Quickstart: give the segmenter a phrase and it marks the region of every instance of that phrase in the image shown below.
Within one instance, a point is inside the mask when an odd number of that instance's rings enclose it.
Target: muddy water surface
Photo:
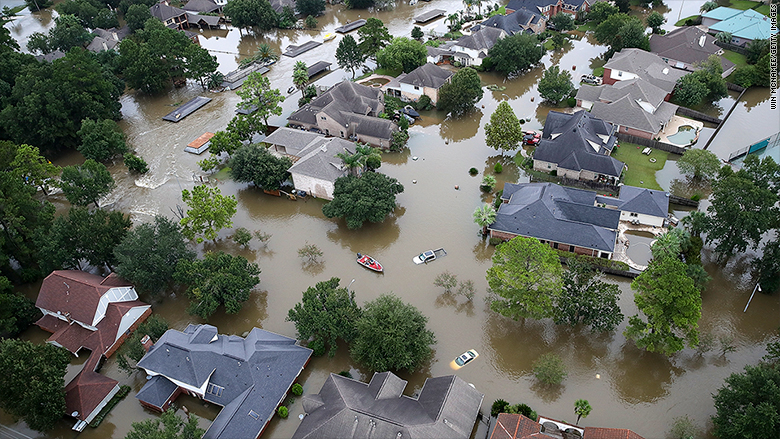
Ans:
[[[723,265],[707,259],[706,267],[713,279],[703,296],[702,331],[731,338],[737,350],[724,356],[714,351],[701,354],[689,349],[669,358],[639,351],[621,335],[625,322],[614,334],[592,335],[581,330],[557,327],[548,321],[513,322],[489,311],[485,305],[486,287],[485,275],[493,250],[479,235],[470,215],[475,208],[493,198],[478,191],[479,180],[499,161],[505,167],[498,184],[528,180],[510,158],[484,145],[484,125],[500,101],[507,100],[528,129],[541,129],[550,106],[541,104],[536,85],[543,71],[541,66],[510,82],[494,74],[482,74],[483,82],[507,87],[500,91],[487,91],[477,110],[455,121],[431,111],[410,129],[409,149],[401,153],[384,155],[381,171],[405,184],[396,211],[381,224],[370,224],[357,231],[348,230],[342,221],[323,218],[320,199],[291,201],[266,195],[252,187],[223,179],[215,182],[224,194],[236,195],[239,208],[233,225],[273,234],[266,248],[255,242],[243,250],[227,239],[232,230],[223,230],[218,241],[197,246],[199,252],[220,250],[243,255],[260,266],[262,280],[240,313],[228,316],[218,312],[209,322],[227,334],[243,334],[255,326],[295,337],[294,326],[284,318],[307,287],[334,276],[351,285],[361,304],[389,291],[422,310],[438,340],[432,362],[414,374],[400,374],[409,381],[407,395],[419,390],[427,377],[454,373],[449,367],[450,360],[467,349],[476,349],[481,357],[456,373],[485,393],[484,412],[496,398],[526,403],[547,416],[573,421],[573,401],[586,398],[595,409],[582,425],[627,427],[648,438],[663,438],[673,417],[687,414],[705,429],[713,412],[711,394],[719,388],[726,376],[758,361],[780,323],[779,297],[757,295],[747,313],[741,313],[752,287],[746,258]],[[196,163],[202,158],[183,152],[184,146],[204,132],[223,129],[233,116],[238,97],[232,92],[210,93],[195,84],[154,97],[131,92],[122,96],[123,128],[132,147],[149,162],[151,171],[143,177],[130,176],[121,163],[110,167],[119,187],[101,202],[104,206],[129,213],[135,222],[150,221],[155,213],[173,217],[182,189],[192,189],[194,176],[203,175]],[[263,41],[281,52],[290,44],[300,44],[342,24],[371,14],[332,6],[320,20],[320,31],[276,31],[257,36],[234,30],[203,31],[200,43],[218,57],[223,73],[234,69],[239,59],[252,54]],[[780,130],[778,113],[769,110],[767,90],[748,91],[709,148],[723,158],[755,136],[756,140]],[[102,372],[133,387],[133,391],[97,429],[88,428],[80,438],[123,438],[133,421],[154,418],[132,397],[146,380],[141,372],[127,378],[110,359]],[[571,71],[575,77],[603,64],[599,56],[606,50],[587,34],[543,58],[544,68],[556,64]],[[292,85],[291,68],[295,61],[313,63],[322,59],[334,63],[333,70],[316,82],[328,86],[352,75],[337,69],[334,54],[340,37],[294,59],[283,57],[267,74],[275,88],[285,91]],[[317,392],[329,373],[350,370],[354,376],[367,380],[371,376],[352,362],[343,346],[334,358],[314,358],[301,377],[305,393]],[[463,7],[455,0],[439,0],[374,14],[388,25],[393,35],[408,35],[413,25],[412,17],[434,7],[454,11]],[[555,352],[565,360],[569,374],[562,387],[539,387],[531,376],[532,363],[545,352]],[[474,280],[478,292],[473,302],[446,295],[432,285],[435,277],[445,269],[457,274],[459,280]],[[169,295],[154,302],[154,310],[178,329],[199,321],[185,314],[186,298]],[[201,94],[213,98],[212,102],[176,125],[160,120],[178,104]],[[293,434],[303,409],[297,400],[287,420],[274,418],[263,437],[286,438]],[[178,400],[201,418],[204,427],[220,410],[189,397]],[[698,2],[671,2],[662,10],[671,21],[696,13]],[[444,246],[449,255],[430,264],[416,267],[410,259],[421,251]],[[368,253],[385,264],[385,274],[371,273],[354,263],[355,252]],[[50,22],[45,13],[23,18],[15,36],[43,29]],[[315,244],[325,253],[320,264],[303,264],[296,251],[306,243]],[[628,316],[636,312],[628,280],[610,277],[622,289],[621,309]],[[45,437],[75,438],[70,422],[63,421]],[[671,160],[658,179],[666,189],[679,175]],[[298,92],[285,101],[283,116],[270,121],[278,126],[297,106]],[[735,94],[705,110],[723,116],[736,99]],[[0,421],[33,437],[37,434],[3,415]],[[42,342],[47,334],[33,328],[24,337]],[[83,160],[77,153],[59,159],[60,166]],[[59,194],[49,197],[63,210],[67,205]],[[472,166],[481,172],[474,178],[467,173]],[[26,289],[34,297],[36,285]]]

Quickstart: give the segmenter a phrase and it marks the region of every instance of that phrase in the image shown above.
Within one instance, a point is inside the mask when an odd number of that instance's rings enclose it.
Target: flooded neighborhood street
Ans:
[[[502,154],[486,145],[484,126],[500,102],[508,101],[525,129],[541,130],[550,107],[542,103],[536,86],[545,68],[555,64],[577,76],[603,64],[601,56],[606,50],[589,33],[569,42],[562,50],[545,54],[541,65],[511,81],[495,73],[481,73],[483,85],[498,84],[506,89],[486,92],[476,111],[453,121],[434,111],[422,114],[422,120],[411,126],[408,148],[400,153],[384,153],[380,171],[404,184],[404,192],[397,197],[398,208],[383,222],[349,230],[343,220],[327,219],[322,213],[323,200],[309,198],[293,201],[268,195],[252,186],[218,176],[210,178],[223,194],[235,195],[239,203],[233,226],[272,234],[266,247],[254,240],[246,250],[228,238],[234,229],[223,229],[217,242],[194,245],[198,252],[221,251],[241,255],[261,267],[260,282],[239,314],[227,315],[221,310],[208,321],[223,334],[245,334],[255,326],[295,338],[295,326],[284,318],[308,287],[335,276],[355,291],[359,305],[390,291],[422,311],[437,339],[431,364],[413,374],[397,374],[408,382],[407,395],[420,390],[426,378],[456,373],[449,368],[451,360],[468,349],[479,351],[479,357],[456,374],[485,394],[481,412],[488,414],[495,398],[529,405],[541,415],[574,422],[573,405],[576,399],[588,399],[594,410],[580,425],[628,428],[647,438],[664,438],[674,417],[688,415],[701,429],[711,430],[710,416],[715,413],[712,396],[727,376],[759,361],[780,326],[780,297],[757,294],[746,313],[742,312],[754,285],[746,258],[738,257],[720,264],[706,247],[702,258],[712,279],[702,297],[701,332],[734,339],[735,351],[722,355],[717,348],[703,354],[689,348],[670,357],[644,352],[622,335],[627,320],[613,333],[597,334],[556,325],[550,320],[513,321],[488,310],[486,274],[494,249],[481,235],[471,216],[476,207],[494,200],[478,189],[483,175],[493,175],[494,163],[502,162],[503,172],[495,175],[499,184],[529,181],[514,164],[511,153]],[[156,214],[173,218],[184,189],[192,189],[203,174],[196,162],[206,157],[185,153],[184,146],[205,132],[223,130],[234,115],[239,98],[233,90],[214,94],[193,83],[153,97],[130,91],[121,97],[123,119],[120,124],[132,149],[149,163],[150,172],[142,176],[131,175],[120,161],[109,167],[118,187],[100,203],[101,207],[129,213],[135,224],[151,221]],[[319,20],[319,30],[276,30],[257,36],[233,28],[202,31],[199,43],[217,57],[223,74],[235,69],[239,59],[253,55],[260,43],[268,43],[280,54],[287,46],[315,39],[345,23],[372,15],[382,19],[393,36],[410,36],[414,16],[434,8],[456,11],[464,7],[459,0],[435,0],[411,5],[401,1],[394,10],[372,13],[333,4]],[[134,395],[147,381],[142,371],[127,377],[110,358],[100,372],[134,389],[98,427],[75,433],[70,419],[63,419],[53,431],[42,435],[0,413],[0,423],[32,437],[99,439],[124,437],[134,422],[158,416],[140,406]],[[780,112],[770,109],[768,89],[748,89],[708,148],[725,161],[731,152],[780,131]],[[316,85],[332,85],[352,76],[339,68],[334,57],[339,37],[295,58],[282,57],[266,75],[284,95],[292,83],[292,65],[299,60],[309,65],[322,60],[333,63],[330,72],[316,79]],[[305,393],[317,393],[329,374],[346,370],[365,382],[372,377],[352,361],[344,345],[334,358],[314,357],[299,378]],[[549,351],[564,359],[569,374],[561,387],[539,387],[532,375],[532,363]],[[153,310],[178,330],[201,320],[186,313],[187,297],[170,293],[153,303]],[[475,283],[478,292],[472,302],[445,294],[432,281],[445,269]],[[9,27],[22,46],[31,33],[52,26],[51,12],[23,16]],[[298,397],[287,419],[273,418],[262,438],[289,438],[296,429],[303,410]],[[161,120],[175,105],[203,95],[213,101],[177,124]],[[701,2],[667,0],[661,9],[671,30],[676,19],[697,13]],[[221,408],[184,395],[176,401],[200,417],[204,428]],[[628,278],[608,277],[621,288],[620,308],[627,318],[637,312]],[[324,254],[319,264],[304,264],[296,251],[306,244],[316,244]],[[448,255],[429,264],[415,265],[411,259],[422,251],[444,247]],[[656,179],[666,191],[679,175],[672,156]],[[357,252],[372,255],[386,267],[381,275],[355,264]],[[287,116],[297,108],[298,90],[283,103],[283,115],[269,119],[270,125],[285,126]],[[702,111],[723,118],[739,95],[734,93]],[[22,337],[42,343],[49,334],[33,326]],[[66,154],[55,161],[60,166],[83,162],[79,153]],[[703,147],[715,131],[713,126],[705,127],[696,147]],[[61,192],[48,197],[63,212],[68,206]],[[27,286],[24,293],[34,298],[40,284]],[[68,376],[74,376],[84,359],[76,359]],[[487,430],[483,425],[472,437],[484,439]],[[476,177],[467,172],[472,166],[480,171]],[[1,0],[0,7],[20,2]]]

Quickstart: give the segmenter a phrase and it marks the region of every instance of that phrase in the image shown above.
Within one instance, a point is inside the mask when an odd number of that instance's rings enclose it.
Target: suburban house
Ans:
[[[495,237],[507,241],[517,236],[532,237],[559,250],[603,258],[611,259],[615,247],[620,216],[620,211],[596,206],[596,192],[560,186],[552,183],[532,183],[518,184],[506,183],[501,197],[502,203],[499,207],[495,222],[488,227],[491,238]]]
[[[777,28],[772,26],[771,20],[766,16],[752,9],[741,10],[725,7],[719,7],[702,15],[702,25],[708,27],[708,33],[715,35],[722,32],[731,34],[731,44],[743,46],[754,40],[761,39],[768,39],[774,34],[778,32]]]
[[[596,203],[608,208],[616,209],[621,211],[620,220],[638,224],[659,227],[663,227],[669,211],[669,193],[662,191],[623,185],[620,188],[619,198],[604,196],[597,196]]]
[[[491,439],[527,439],[560,438],[603,439],[644,439],[643,437],[628,429],[589,427],[582,427],[540,416],[536,421],[520,414],[501,413],[499,414],[491,435]]]
[[[614,185],[618,183],[625,164],[609,156],[617,143],[616,132],[617,126],[597,118],[586,111],[581,110],[574,114],[569,114],[551,111],[546,119],[541,140],[535,150],[533,157],[533,166],[535,170],[545,172],[557,171],[557,176],[577,180],[595,181]]]
[[[438,101],[438,92],[442,85],[449,82],[454,73],[448,70],[431,63],[427,63],[406,74],[403,73],[385,86],[386,93],[406,101],[416,101],[424,95],[428,96],[435,106]]]
[[[506,15],[497,14],[489,18],[476,26],[472,27],[472,32],[480,29],[484,27],[491,27],[504,30],[510,36],[519,33],[527,33],[538,34],[546,30],[547,18],[537,12],[522,8]]]
[[[368,384],[331,373],[318,394],[305,395],[302,402],[305,415],[293,436],[294,439],[369,438],[433,438],[466,439],[470,437],[484,396],[471,385],[455,375],[427,378],[417,398],[402,395],[408,383],[390,372],[375,373]]]
[[[428,63],[438,64],[447,61],[451,61],[455,53],[450,49],[454,42],[455,41],[449,41],[438,47],[426,46],[427,56],[426,58]]]
[[[118,381],[99,374],[86,366],[65,388],[66,415],[78,420],[72,429],[76,431],[82,431],[101,411],[120,389]]]
[[[340,138],[328,137],[318,134],[284,127],[278,129],[263,141],[269,145],[269,151],[278,156],[285,156],[293,160],[293,165],[288,170],[291,175],[295,189],[317,197],[332,200],[336,179],[347,175],[349,171],[337,155],[340,153],[355,154],[355,143]]]
[[[296,9],[296,5],[295,0],[269,0],[272,7],[277,14],[281,14],[285,7],[290,7],[294,12]]]
[[[86,48],[90,51],[96,53],[109,50],[114,50],[121,40],[128,36],[131,32],[128,26],[125,26],[119,29],[115,28],[106,29],[98,28],[93,30],[94,37],[90,43]]]
[[[52,272],[42,283],[36,304],[44,316],[35,323],[42,329],[53,334],[46,342],[65,348],[76,356],[84,348],[94,353],[109,357],[118,349],[131,332],[151,314],[151,305],[139,301],[134,287],[113,273],[105,278],[78,270],[62,270]]]
[[[365,143],[382,148],[388,148],[394,132],[399,131],[398,125],[389,120],[378,117],[384,110],[384,96],[381,90],[348,81],[342,81],[308,103],[288,117],[289,126],[309,130],[331,136],[346,138]]]
[[[201,15],[182,9],[170,6],[165,0],[150,7],[150,12],[153,17],[159,19],[167,27],[180,30],[185,31],[191,27],[209,28],[214,27],[219,27],[220,16]],[[188,38],[192,39],[192,35],[188,34]]]
[[[663,35],[657,34],[650,34],[650,51],[658,56],[669,65],[675,68],[690,71],[697,70],[697,65],[706,61],[712,54],[719,57],[723,70],[722,77],[725,78],[735,70],[735,64],[723,57],[724,50],[715,44],[716,39],[697,27],[693,26],[683,26]]]
[[[592,116],[619,126],[618,132],[649,139],[657,138],[677,112],[678,106],[670,103],[665,100],[668,96],[668,92],[638,77],[628,80],[623,80],[610,85],[593,86],[587,85],[582,85],[576,95],[577,105],[590,110]]]
[[[207,324],[197,325],[190,324],[184,331],[168,330],[147,352],[138,364],[150,378],[136,396],[142,405],[153,410],[165,411],[181,392],[223,407],[204,435],[204,439],[258,438],[310,358],[312,351],[296,344],[296,340],[254,327],[245,338],[218,334],[216,327]]]
[[[506,7],[507,14],[521,9],[525,9],[539,13],[549,18],[561,12],[571,14],[581,18],[584,14],[590,10],[590,6],[596,2],[596,0],[510,0]]]
[[[187,11],[198,13],[208,13],[221,12],[222,6],[217,4],[212,0],[190,0],[181,8]]]
[[[498,40],[507,36],[507,32],[502,29],[490,27],[484,27],[470,35],[466,35],[456,40],[449,50],[454,52],[453,57],[455,61],[459,62],[464,66],[470,66],[481,65],[484,58],[488,56],[488,52],[495,44]]]
[[[604,65],[603,84],[610,85],[622,81],[640,78],[667,92],[664,100],[668,101],[678,80],[690,72],[671,68],[660,56],[640,49],[623,49],[617,53]]]

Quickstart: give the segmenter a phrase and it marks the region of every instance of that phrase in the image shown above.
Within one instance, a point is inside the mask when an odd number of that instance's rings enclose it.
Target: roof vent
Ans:
[[[668,74],[669,70],[668,68],[664,68],[662,71],[662,72],[664,75]]]
[[[706,36],[705,35],[701,35],[699,39],[699,43],[698,43],[700,47],[704,47],[704,44],[706,40]]]

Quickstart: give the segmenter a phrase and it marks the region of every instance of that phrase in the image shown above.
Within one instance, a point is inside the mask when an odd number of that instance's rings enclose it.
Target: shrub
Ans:
[[[691,200],[696,201],[700,201],[702,195],[698,193],[696,193],[691,196]]]
[[[312,29],[317,27],[318,23],[317,19],[314,16],[310,15],[305,19],[305,23],[306,27]]]
[[[135,172],[142,174],[148,172],[148,165],[144,159],[131,153],[126,153],[124,156],[124,163],[130,171]]]
[[[506,408],[510,405],[509,404],[508,402],[502,399],[498,399],[493,402],[493,403],[491,407],[491,416],[496,416],[501,413],[505,413]]]
[[[480,185],[480,189],[484,192],[491,192],[494,188],[497,182],[494,176],[487,175],[485,176],[484,176]]]
[[[567,105],[570,107],[575,107],[576,105],[576,98],[574,97],[569,97],[567,100]]]
[[[501,173],[503,170],[503,168],[502,164],[497,162],[494,167],[494,172],[497,173]]]
[[[236,229],[232,237],[233,241],[242,246],[242,247],[246,247],[251,240],[252,236],[251,232],[245,228],[241,227],[241,228]]]
[[[353,377],[349,370],[339,371],[338,375],[343,376],[349,378],[353,378]]]
[[[557,170],[553,170],[549,172],[549,175],[553,176],[557,176]]]
[[[559,385],[567,375],[563,361],[560,357],[553,353],[548,353],[543,355],[534,363],[533,372],[536,378],[544,384],[553,385]]]
[[[307,347],[313,350],[313,356],[320,356],[324,355],[325,351],[325,344],[324,340],[318,338],[313,340],[308,343]]]
[[[403,150],[409,138],[409,135],[407,131],[398,131],[392,133],[392,136],[390,144],[390,150],[395,152]]]
[[[580,255],[573,253],[560,250],[556,250],[560,258],[561,258],[565,261],[572,259],[590,264],[597,267],[604,267],[622,271],[629,271],[629,267],[625,262],[585,255]]]
[[[526,123],[525,119],[519,119],[519,122],[521,125]]]
[[[676,439],[692,439],[698,435],[698,429],[693,421],[686,415],[675,418],[674,419],[670,433],[671,438]]]
[[[507,413],[514,413],[523,415],[532,419],[537,419],[535,418],[531,418],[533,411],[527,404],[521,403],[507,407]]]
[[[301,384],[297,383],[296,383],[292,385],[291,389],[291,393],[296,396],[301,396],[303,392],[303,388]]]
[[[431,110],[433,105],[430,97],[426,95],[422,95],[419,99],[415,104],[415,109],[419,110],[420,111],[424,111]]]
[[[284,419],[288,417],[289,413],[289,412],[288,408],[284,406],[280,406],[277,411],[279,416]]]
[[[495,246],[501,244],[503,240],[500,238],[496,237],[493,237],[489,238],[489,244]]]
[[[478,173],[478,169],[473,167],[469,169],[469,174],[472,176],[476,176]]]

